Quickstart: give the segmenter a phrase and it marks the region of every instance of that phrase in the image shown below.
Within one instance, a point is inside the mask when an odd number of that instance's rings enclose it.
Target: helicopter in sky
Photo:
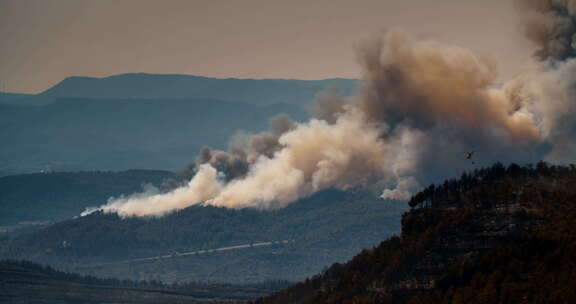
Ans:
[[[465,154],[465,158],[471,160],[472,164],[475,165],[475,160],[474,162],[473,157],[475,152],[474,151],[470,151],[472,152],[469,152]]]

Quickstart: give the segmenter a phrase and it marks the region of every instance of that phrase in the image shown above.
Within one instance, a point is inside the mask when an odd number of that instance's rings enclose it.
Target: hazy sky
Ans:
[[[335,77],[360,77],[354,48],[359,42],[391,27],[400,27],[420,35],[430,36],[473,49],[495,58],[506,75],[511,75],[526,57],[529,52],[519,32],[511,2],[503,0],[237,0],[0,0],[0,79],[3,89],[14,92],[39,92],[72,75],[101,76],[131,72],[166,73],[180,73],[219,77],[317,79]]]

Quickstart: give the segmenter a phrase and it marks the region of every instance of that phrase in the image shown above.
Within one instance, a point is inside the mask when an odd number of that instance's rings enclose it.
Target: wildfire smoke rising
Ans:
[[[232,141],[228,152],[204,149],[197,161],[196,174],[188,184],[167,193],[144,193],[111,201],[100,208],[106,212],[116,212],[123,216],[160,215],[200,203],[208,205],[231,207],[281,208],[293,201],[329,187],[344,189],[360,186],[378,185],[384,189],[382,197],[394,199],[405,199],[422,184],[459,172],[469,166],[462,154],[471,150],[480,150],[484,161],[525,161],[545,158],[566,161],[571,160],[576,144],[571,138],[576,128],[574,91],[576,64],[573,60],[574,46],[572,39],[574,32],[573,1],[527,1],[519,1],[527,36],[537,47],[530,71],[504,84],[497,83],[497,70],[493,62],[466,49],[429,40],[418,40],[399,30],[388,31],[382,39],[365,44],[360,50],[364,72],[358,97],[343,97],[327,92],[319,95],[312,108],[315,118],[305,123],[296,123],[283,116],[272,119],[270,132],[239,137]]]

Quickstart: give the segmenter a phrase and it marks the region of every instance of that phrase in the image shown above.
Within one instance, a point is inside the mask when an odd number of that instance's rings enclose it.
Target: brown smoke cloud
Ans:
[[[403,32],[391,31],[383,42],[379,41],[364,48],[364,68],[366,72],[365,83],[363,87],[363,98],[358,99],[358,106],[370,120],[377,122],[385,121],[391,124],[403,124],[419,129],[428,129],[432,125],[444,123],[471,130],[491,130],[496,129],[502,132],[512,140],[530,141],[538,135],[531,118],[522,112],[522,108],[510,91],[495,88],[497,74],[494,64],[464,48],[442,45],[434,41],[415,41]]]
[[[382,197],[388,199],[406,199],[423,184],[456,175],[471,166],[462,155],[473,150],[481,154],[484,165],[496,161],[526,162],[547,158],[553,160],[572,161],[576,145],[572,138],[576,130],[574,95],[576,64],[572,59],[573,1],[527,0],[519,4],[524,14],[527,35],[538,47],[532,67],[529,71],[504,84],[497,83],[497,69],[493,62],[466,49],[429,40],[416,39],[400,30],[388,31],[382,39],[368,42],[360,50],[364,74],[359,96],[343,97],[331,92],[322,93],[310,108],[316,117],[305,123],[297,123],[282,115],[271,120],[271,131],[254,135],[238,135],[231,143],[228,152],[203,149],[194,168],[195,174],[188,184],[167,193],[147,193],[111,201],[100,209],[125,215],[160,215],[198,203],[235,208],[281,208],[296,200],[326,188],[383,187]]]

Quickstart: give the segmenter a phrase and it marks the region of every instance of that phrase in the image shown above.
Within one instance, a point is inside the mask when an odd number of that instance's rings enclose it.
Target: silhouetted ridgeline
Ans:
[[[576,303],[576,266],[573,261],[576,250],[576,167],[552,166],[540,161],[535,167],[530,165],[522,167],[514,164],[507,167],[497,164],[490,168],[476,170],[465,174],[459,180],[449,180],[438,186],[433,185],[411,198],[410,205],[415,208],[403,215],[401,236],[388,239],[373,249],[365,250],[345,264],[335,264],[320,274],[272,296],[260,299],[257,303],[459,303]]]
[[[45,91],[35,95],[25,94],[0,93],[0,157],[3,161],[0,165],[0,175],[36,172],[47,168],[58,171],[94,170],[125,170],[135,168],[143,168],[176,170],[192,162],[203,145],[224,149],[232,136],[240,130],[255,132],[266,130],[268,119],[283,112],[299,122],[308,118],[304,105],[308,105],[321,90],[334,89],[344,95],[352,95],[358,81],[354,79],[297,80],[285,79],[221,79],[187,75],[165,75],[138,73],[131,73],[100,78],[90,77],[69,77]]]
[[[17,103],[22,100],[24,99],[33,97],[35,95],[29,94],[24,94],[5,92],[1,92],[0,90],[0,103]]]
[[[303,105],[309,103],[316,93],[322,90],[332,88],[339,89],[344,95],[351,95],[357,84],[357,80],[337,78],[320,80],[262,79],[212,78],[192,75],[129,73],[100,78],[88,77],[68,77],[53,87],[39,94],[43,97],[85,97],[108,98],[120,97],[175,98],[184,98],[188,97],[201,98],[214,98],[254,105],[268,105],[278,103],[287,103]]]
[[[162,99],[185,98],[202,98],[219,99],[253,105],[269,105],[279,103],[285,103],[301,105],[308,104],[319,91],[327,89],[338,89],[343,95],[352,95],[357,85],[357,79],[350,79],[336,78],[320,80],[267,79],[212,78],[192,75],[172,74],[126,73],[101,78],[76,76],[68,77],[52,87],[36,95],[12,94],[0,95],[0,102],[4,101],[14,104],[40,105],[52,102],[57,98],[82,97],[103,99],[114,98],[147,98]]]

